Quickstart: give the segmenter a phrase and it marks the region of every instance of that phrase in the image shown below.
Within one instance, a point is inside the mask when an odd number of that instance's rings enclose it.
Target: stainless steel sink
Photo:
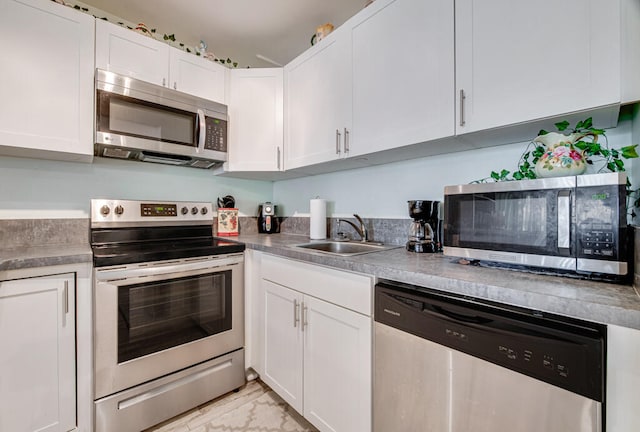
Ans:
[[[366,242],[368,243],[356,242],[334,241],[323,241],[319,242],[313,242],[296,245],[293,247],[336,255],[345,256],[350,256],[386,250],[401,247],[394,245],[387,245],[380,243]]]

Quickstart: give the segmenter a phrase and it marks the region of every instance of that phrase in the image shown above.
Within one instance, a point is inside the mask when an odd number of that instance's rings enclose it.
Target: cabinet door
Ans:
[[[70,430],[76,426],[75,373],[75,297],[74,274],[59,275],[0,282],[0,346],[2,350],[0,357],[0,430],[5,431],[26,431],[61,432]]]
[[[286,170],[333,160],[342,156],[344,149],[345,128],[351,130],[351,85],[350,81],[351,59],[349,50],[350,44],[350,33],[344,28],[340,27],[309,50],[285,66],[285,106],[287,119],[285,133]]]
[[[0,152],[9,155],[90,161],[93,153],[93,94],[94,18],[90,16],[52,2],[33,0],[5,0],[0,3],[0,34],[3,40],[0,49],[3,65],[0,71]]]
[[[455,1],[456,31],[456,74],[457,132],[463,133],[523,122],[620,102],[620,2],[595,0],[544,0],[533,2],[516,2],[509,0],[488,0],[480,2],[469,0]]]
[[[170,46],[153,38],[136,33],[126,28],[98,19],[96,23],[96,68],[110,71],[155,84],[169,86],[169,54]]]
[[[454,29],[453,2],[449,0],[379,0],[366,9],[370,13],[352,25],[353,86],[353,124],[348,156],[355,156],[454,135],[455,130],[454,107]]]
[[[371,348],[371,318],[305,295],[302,316],[305,337],[304,344],[304,416],[322,431],[349,432],[371,430],[371,405],[372,401],[371,376],[372,353]]]
[[[170,48],[170,68],[169,75],[171,88],[203,98],[222,103],[226,103],[225,92],[228,69],[221,65],[197,56],[193,54],[182,51],[176,48]]]
[[[302,414],[303,407],[303,368],[302,341],[303,337],[299,311],[302,303],[302,295],[294,291],[263,279],[262,282],[264,290],[264,317],[265,321],[264,330],[264,372],[262,380],[295,409]]]
[[[229,160],[227,166],[228,171],[282,171],[283,121],[283,68],[262,68],[260,69],[239,69],[230,71],[229,114]]]

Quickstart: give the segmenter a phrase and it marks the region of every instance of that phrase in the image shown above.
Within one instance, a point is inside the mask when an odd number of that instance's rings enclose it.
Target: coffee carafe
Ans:
[[[409,216],[413,219],[409,228],[406,250],[419,253],[432,253],[441,250],[441,238],[440,201],[410,200],[408,203]]]

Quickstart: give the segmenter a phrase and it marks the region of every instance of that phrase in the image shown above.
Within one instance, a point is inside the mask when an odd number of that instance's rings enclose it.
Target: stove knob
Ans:
[[[194,206],[195,207],[192,207],[191,212],[194,216],[195,215],[198,213],[198,208]]]
[[[122,215],[124,212],[124,208],[120,205],[119,205],[114,208],[114,213],[117,215]]]
[[[110,210],[109,206],[105,205],[104,205],[100,208],[100,212],[103,216],[107,216],[110,212]]]
[[[184,205],[181,209],[181,213],[182,215],[186,215],[188,212],[189,211],[187,207],[185,206]]]
[[[206,207],[202,207],[201,212],[202,215],[206,215],[208,213],[208,209]]]

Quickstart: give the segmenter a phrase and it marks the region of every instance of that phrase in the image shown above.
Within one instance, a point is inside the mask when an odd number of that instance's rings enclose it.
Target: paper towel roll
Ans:
[[[310,199],[310,239],[317,240],[326,239],[326,199]]]

